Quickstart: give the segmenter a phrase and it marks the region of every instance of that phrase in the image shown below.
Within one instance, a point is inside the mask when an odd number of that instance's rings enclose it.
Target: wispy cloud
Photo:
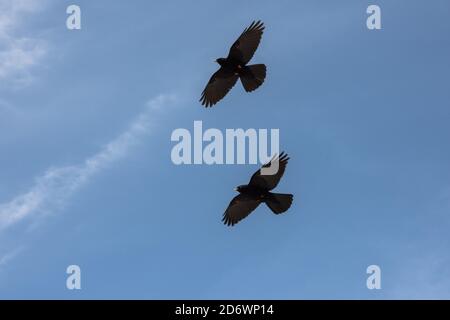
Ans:
[[[144,110],[129,127],[129,128],[105,146],[99,152],[88,158],[80,165],[72,166],[56,167],[48,169],[44,174],[36,179],[34,186],[28,191],[15,197],[11,201],[0,204],[0,230],[8,227],[30,218],[36,218],[64,204],[70,197],[76,191],[97,173],[106,168],[112,163],[124,157],[129,152],[130,148],[149,132],[154,123],[153,118],[155,112],[162,106],[174,101],[174,97],[170,95],[161,95],[148,102]]]
[[[27,15],[36,13],[41,10],[46,1],[22,0],[0,0],[0,80],[4,83],[7,81],[13,84],[26,84],[31,80],[30,68],[38,64],[47,53],[47,45],[44,40],[25,36],[17,30],[26,20]]]
[[[7,264],[7,263],[13,259],[24,250],[24,247],[19,247],[2,255],[0,255],[0,268],[1,268]]]

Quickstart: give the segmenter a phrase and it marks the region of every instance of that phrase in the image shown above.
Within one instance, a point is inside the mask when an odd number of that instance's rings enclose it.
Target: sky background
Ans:
[[[110,1],[0,0],[0,298],[119,299],[386,299],[450,298],[450,103],[450,4],[447,0],[424,1],[245,1],[236,7],[222,1]],[[234,195],[233,187],[247,182],[259,165],[174,165],[170,160],[172,130],[179,128],[192,130],[194,120],[203,120],[203,128],[280,128],[280,146],[292,157],[277,191],[295,194],[294,203],[287,213],[275,217],[264,205],[232,229],[221,224],[222,213]],[[204,108],[197,102],[206,83],[218,66],[212,60],[226,55],[231,44],[252,20],[262,19],[267,28],[252,63],[265,63],[269,70],[263,87],[247,95],[239,82],[226,98],[210,110]],[[381,6],[382,30],[372,32],[366,28],[366,7],[372,3]],[[71,31],[66,29],[66,7],[72,3],[82,7],[82,29]],[[66,267],[74,263],[82,268],[81,290],[66,289]],[[381,290],[366,289],[366,268],[375,263],[382,270]]]

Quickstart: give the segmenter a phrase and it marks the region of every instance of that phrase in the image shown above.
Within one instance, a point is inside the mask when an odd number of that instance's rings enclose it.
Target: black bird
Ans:
[[[249,27],[244,30],[244,31],[231,47],[227,58],[220,58],[215,61],[221,66],[219,70],[213,74],[205,88],[200,99],[202,105],[206,107],[212,107],[226,95],[235,84],[238,78],[240,78],[244,88],[249,93],[257,88],[263,83],[266,76],[266,66],[263,64],[247,65],[253,56],[259,44],[265,27],[261,21],[253,21]]]
[[[260,203],[264,203],[271,209],[273,213],[278,214],[282,213],[288,210],[292,203],[293,199],[293,194],[287,194],[274,193],[269,192],[276,187],[285,171],[289,158],[283,151],[280,156],[276,156],[268,163],[263,166],[263,168],[268,168],[276,161],[278,161],[278,171],[273,175],[261,175],[261,169],[254,173],[250,180],[249,184],[238,186],[235,190],[241,193],[234,198],[233,198],[225,212],[222,220],[227,226],[232,226],[249,215],[254,210],[258,207]]]

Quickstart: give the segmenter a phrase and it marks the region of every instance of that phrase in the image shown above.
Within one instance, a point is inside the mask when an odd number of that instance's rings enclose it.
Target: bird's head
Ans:
[[[227,60],[224,58],[219,58],[214,61],[216,62],[220,65],[222,66],[225,62]]]

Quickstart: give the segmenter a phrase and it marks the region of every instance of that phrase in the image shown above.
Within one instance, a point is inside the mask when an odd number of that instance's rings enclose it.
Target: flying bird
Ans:
[[[266,66],[262,64],[247,65],[253,56],[260,42],[265,27],[262,21],[253,21],[249,27],[245,29],[238,39],[234,42],[229,51],[227,58],[218,58],[216,61],[220,66],[219,70],[214,73],[203,91],[200,100],[202,105],[206,107],[212,107],[226,95],[235,84],[239,77],[246,92],[250,92],[256,89],[263,83],[266,76]]]
[[[233,198],[225,212],[222,220],[225,225],[232,226],[246,217],[262,203],[266,204],[274,214],[281,214],[289,209],[293,200],[293,194],[287,194],[275,193],[269,192],[277,186],[285,171],[289,158],[283,151],[279,156],[275,156],[271,161],[262,166],[266,169],[278,161],[278,170],[274,175],[262,174],[261,169],[255,172],[247,185],[240,185],[235,189],[240,194]]]

